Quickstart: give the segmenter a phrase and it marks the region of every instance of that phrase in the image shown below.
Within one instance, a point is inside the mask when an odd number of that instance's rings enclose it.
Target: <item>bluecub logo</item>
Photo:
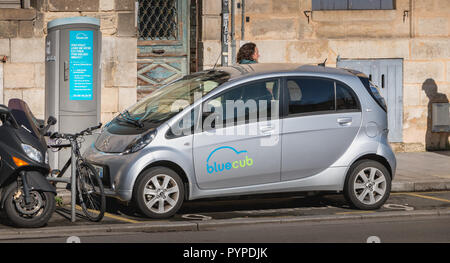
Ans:
[[[206,163],[207,169],[208,174],[218,173],[227,170],[243,168],[253,166],[254,162],[252,158],[248,157],[248,155],[242,156],[238,156],[244,153],[249,153],[245,150],[241,151],[238,151],[232,147],[228,146],[224,146],[217,148],[211,152],[207,159]],[[225,149],[231,150],[235,153],[237,157],[241,157],[240,159],[232,161],[226,162],[218,162],[214,161],[214,162],[210,164],[210,160],[214,153],[218,151]]]

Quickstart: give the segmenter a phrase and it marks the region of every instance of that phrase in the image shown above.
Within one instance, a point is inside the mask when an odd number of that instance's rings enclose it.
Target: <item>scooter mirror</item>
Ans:
[[[1,105],[0,106],[0,114],[7,114],[11,111],[8,110],[10,109],[6,107],[7,106]]]
[[[52,116],[49,116],[48,120],[47,121],[47,125],[41,129],[40,130],[41,135],[46,136],[47,133],[51,126],[56,124],[57,122],[56,118]]]
[[[49,116],[49,117],[47,121],[47,125],[51,126],[56,124],[57,122],[56,118],[52,116]]]

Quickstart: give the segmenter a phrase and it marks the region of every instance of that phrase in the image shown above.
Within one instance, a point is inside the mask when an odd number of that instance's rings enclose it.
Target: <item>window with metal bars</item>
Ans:
[[[178,40],[178,19],[177,0],[139,0],[138,21],[139,40]]]

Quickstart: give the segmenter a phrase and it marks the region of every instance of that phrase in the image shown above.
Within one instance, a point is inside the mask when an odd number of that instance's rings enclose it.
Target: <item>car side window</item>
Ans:
[[[270,80],[257,81],[235,87],[228,90],[216,97],[206,102],[204,106],[208,111],[213,112],[218,115],[216,120],[221,122],[224,127],[231,124],[237,124],[255,122],[257,121],[271,119],[272,113],[278,114],[278,105],[280,91],[279,88],[279,79],[268,79]],[[275,105],[276,109],[272,107]]]
[[[289,114],[294,114],[327,111],[335,111],[334,82],[330,80],[311,78],[289,78],[287,81],[287,96],[289,108],[288,111]]]
[[[358,101],[355,94],[354,93],[350,88],[340,83],[336,83],[336,110],[352,110],[359,109]]]

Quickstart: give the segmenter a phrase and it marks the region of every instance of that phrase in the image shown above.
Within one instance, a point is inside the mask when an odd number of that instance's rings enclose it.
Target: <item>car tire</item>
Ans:
[[[138,178],[134,188],[133,197],[138,209],[145,215],[151,218],[158,218],[156,219],[168,218],[174,215],[180,208],[184,200],[184,186],[180,176],[174,171],[166,167],[153,167],[143,172]]]
[[[360,160],[352,165],[347,175],[344,187],[344,195],[346,199],[353,207],[364,210],[372,210],[380,208],[386,201],[389,197],[391,189],[391,176],[385,165],[373,160]]]

